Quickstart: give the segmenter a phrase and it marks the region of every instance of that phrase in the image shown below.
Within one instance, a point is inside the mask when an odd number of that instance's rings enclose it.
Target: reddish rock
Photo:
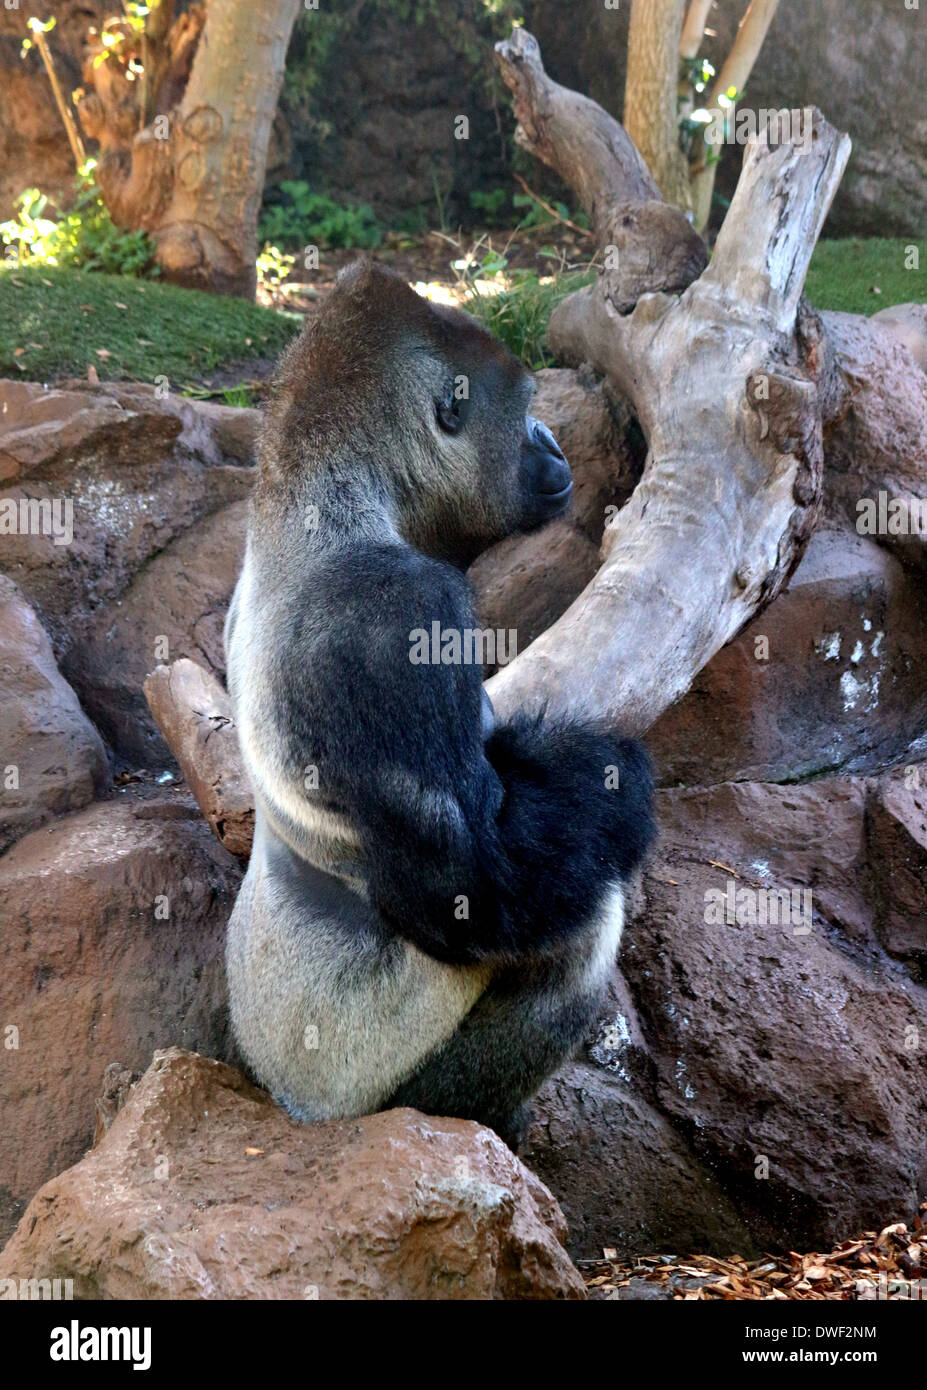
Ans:
[[[628,499],[641,474],[646,450],[640,430],[632,431],[630,407],[606,383],[587,368],[578,370],[551,368],[536,373],[537,391],[529,409],[551,429],[570,464],[574,478],[572,516],[591,541],[598,547],[606,520],[606,507],[622,504]]]
[[[923,371],[927,371],[927,304],[919,303],[907,303],[889,307],[872,315],[872,320],[884,325],[908,351]]]
[[[121,598],[101,604],[87,625],[85,641],[70,654],[69,671],[80,686],[85,707],[122,756],[148,768],[160,766],[167,755],[164,744],[150,714],[141,686],[156,665],[187,657],[223,678],[225,671],[223,628],[228,605],[241,567],[244,550],[248,503],[243,501],[221,509],[170,544],[137,574]]]
[[[875,542],[845,530],[816,532],[786,591],[698,674],[686,696],[662,716],[646,737],[664,783],[694,785],[736,780],[790,780],[826,771],[868,772],[898,757],[927,725],[927,599],[922,582]]]
[[[57,1277],[74,1279],[75,1298],[455,1300],[583,1298],[583,1283],[564,1251],[565,1224],[553,1197],[492,1132],[468,1121],[429,1119],[408,1108],[348,1122],[300,1126],[229,1066],[173,1048],[158,1054],[95,1150],[39,1192],[0,1259],[0,1278],[38,1278],[53,1269]]]
[[[864,821],[867,784],[834,779],[797,787],[739,784],[698,791],[661,793],[659,811],[663,832],[660,858],[648,877],[647,908],[627,929],[620,958],[656,1069],[655,1097],[658,1106],[717,1178],[760,1244],[818,1249],[856,1229],[878,1227],[899,1211],[915,1207],[927,1188],[927,992],[883,951],[867,914]],[[745,891],[756,907],[758,889],[812,891],[796,900],[798,922],[753,924],[746,902],[738,908],[737,921],[714,924],[706,894]]]
[[[748,1257],[755,1243],[739,1212],[707,1165],[697,1158],[681,1133],[634,1087],[600,1064],[581,1060],[568,1066],[544,1086],[534,1104],[536,1118],[520,1156],[555,1193],[569,1224],[568,1248],[576,1258],[596,1258],[608,1246],[628,1255],[652,1251],[736,1252]],[[599,1033],[608,1036],[616,1021],[605,1019]]]
[[[515,632],[517,651],[523,650],[562,614],[595,574],[598,567],[598,549],[579,528],[567,520],[560,520],[531,535],[510,537],[480,556],[468,571],[474,590],[476,611],[481,626],[494,631]],[[506,637],[506,651],[512,656],[511,645]]]
[[[228,1043],[224,963],[224,932],[241,876],[236,861],[220,847],[189,797],[159,791],[153,798],[124,793],[116,800],[94,805],[24,837],[0,859],[0,898],[4,963],[0,984],[0,1019],[6,1044],[0,1078],[0,1182],[0,1236],[7,1233],[38,1186],[81,1156],[93,1136],[96,1101],[106,1066],[116,1060],[138,1072],[146,1067],[155,1048],[177,1043],[223,1055]]]
[[[0,574],[0,852],[16,838],[52,816],[79,809],[103,791],[110,777],[102,739],[81,709],[75,693],[58,671],[47,636],[34,612],[11,581]]]
[[[76,381],[48,391],[37,383],[0,382],[0,476],[4,498],[17,500],[26,495],[41,501],[67,503],[73,507],[73,541],[56,546],[47,535],[4,535],[0,541],[3,569],[18,583],[43,620],[64,673],[82,696],[81,651],[87,625],[100,605],[118,600],[141,568],[207,516],[248,496],[254,469],[226,462],[209,418],[195,404],[179,396],[159,397],[153,387],[126,383],[99,385]]]
[[[874,324],[852,314],[826,313],[821,315],[831,350],[838,349],[848,393],[840,418],[831,425],[825,439],[825,506],[828,517],[844,519],[855,531],[862,515],[858,504],[866,499],[877,504],[880,491],[887,499],[927,503],[927,398],[922,371],[907,345],[900,340],[897,326],[883,322]],[[908,564],[927,569],[927,534],[892,535],[887,528],[875,538]],[[898,390],[899,362],[906,362],[910,390]]]
[[[881,781],[868,806],[869,858],[875,889],[877,933],[886,950],[892,955],[908,961],[919,971],[921,979],[927,979],[927,763],[902,766]]]
[[[530,410],[553,431],[574,473],[574,498],[569,516],[531,535],[510,537],[482,555],[469,570],[481,624],[491,629],[517,630],[517,650],[521,650],[561,616],[595,574],[599,565],[598,551],[609,507],[621,506],[632,491],[642,468],[643,454],[633,444],[629,408],[587,370],[545,369],[537,374],[537,391]]]

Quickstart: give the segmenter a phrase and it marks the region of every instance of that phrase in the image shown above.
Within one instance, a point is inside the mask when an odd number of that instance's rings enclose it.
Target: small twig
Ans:
[[[38,49],[47,73],[58,109],[64,123],[78,171],[86,161],[86,153],[73,116],[65,101],[57,76],[45,34],[41,28],[30,28],[30,33]]]
[[[579,234],[587,238],[594,236],[591,230],[580,226],[568,218],[562,216],[548,203],[533,191],[526,182],[518,173],[514,173],[514,177],[528,195],[557,221],[567,226]]]

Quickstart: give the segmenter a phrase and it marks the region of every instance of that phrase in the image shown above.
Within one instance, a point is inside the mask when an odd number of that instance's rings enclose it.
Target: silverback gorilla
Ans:
[[[343,273],[323,309],[283,357],[262,441],[245,560],[226,624],[229,687],[257,809],[253,856],[228,928],[227,962],[234,1033],[256,1076],[298,1120],[353,1116],[396,1105],[483,1121],[514,1145],[524,1130],[527,1099],[576,1046],[593,1018],[620,939],[625,883],[644,855],[653,835],[651,773],[642,747],[579,722],[523,715],[497,725],[476,664],[409,659],[415,631],[469,632],[478,627],[464,570],[479,552],[508,534],[540,527],[569,506],[571,470],[549,430],[527,414],[533,383],[516,358],[465,314],[428,303],[391,271],[362,261]]]

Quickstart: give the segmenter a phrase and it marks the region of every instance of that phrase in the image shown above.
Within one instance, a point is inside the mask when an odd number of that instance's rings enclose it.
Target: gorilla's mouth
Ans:
[[[548,501],[555,502],[568,499],[572,493],[574,484],[571,477],[564,486],[557,488],[543,487],[539,490],[541,495]]]

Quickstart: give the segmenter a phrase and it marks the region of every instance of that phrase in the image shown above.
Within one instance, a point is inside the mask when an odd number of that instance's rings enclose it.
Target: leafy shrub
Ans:
[[[497,187],[488,191],[475,190],[470,192],[469,199],[471,208],[481,216],[488,225],[497,225],[503,218],[503,213],[509,198],[509,191],[504,187]]]
[[[281,245],[318,245],[330,248],[377,247],[382,239],[382,232],[369,205],[341,206],[325,195],[312,192],[305,181],[283,181],[280,186],[285,200],[265,207],[259,225],[260,239]]]
[[[88,160],[80,169],[75,184],[75,194],[69,208],[63,212],[57,209],[51,199],[37,189],[26,189],[16,201],[17,217],[0,224],[0,239],[6,248],[6,258],[20,265],[35,263],[132,276],[157,275],[153,243],[144,231],[122,231],[114,225],[94,179],[95,160]]]
[[[292,277],[296,259],[294,255],[283,252],[276,246],[266,241],[256,260],[256,272],[259,285],[268,290],[276,289]]]
[[[467,266],[465,273],[467,295],[464,307],[498,337],[533,371],[551,365],[555,359],[546,346],[547,325],[552,311],[561,300],[590,282],[594,277],[592,273],[576,272],[541,278],[534,271],[516,270],[510,272],[508,287],[496,293],[481,292],[475,280],[501,276],[507,267],[505,257],[490,252],[479,264]]]

